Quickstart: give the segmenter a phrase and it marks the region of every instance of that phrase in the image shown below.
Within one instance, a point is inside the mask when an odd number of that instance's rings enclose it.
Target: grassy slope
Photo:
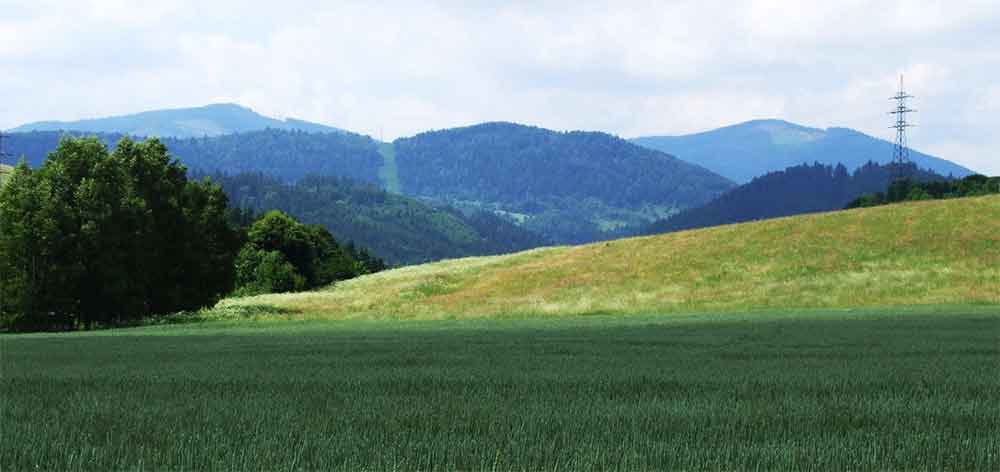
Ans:
[[[401,194],[401,189],[398,176],[398,170],[395,158],[395,149],[393,143],[378,143],[378,151],[383,159],[383,165],[379,171],[379,178],[382,183],[384,188],[389,192],[397,194]]]
[[[421,319],[516,315],[560,315],[606,313],[652,313],[802,308],[824,308],[935,304],[1000,304],[1000,197],[988,197],[914,203],[859,210],[811,215],[582,246],[549,248],[504,256],[462,259],[400,269],[348,281],[325,291],[225,300],[219,308],[241,305],[272,305],[299,312],[304,318],[408,318]]]
[[[1,184],[6,177],[6,174],[10,173],[14,170],[11,166],[0,164],[0,182]]]

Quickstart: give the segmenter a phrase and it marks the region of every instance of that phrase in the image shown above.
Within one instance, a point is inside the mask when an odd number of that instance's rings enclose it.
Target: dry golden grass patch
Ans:
[[[570,247],[545,248],[512,255],[461,259],[399,269],[343,282],[323,291],[225,300],[221,305],[272,305],[295,311],[299,317],[340,319],[357,318],[429,319],[515,315],[567,315],[593,313],[652,313],[789,308],[833,308],[931,304],[1000,304],[1000,197],[988,197],[915,203],[795,217]]]

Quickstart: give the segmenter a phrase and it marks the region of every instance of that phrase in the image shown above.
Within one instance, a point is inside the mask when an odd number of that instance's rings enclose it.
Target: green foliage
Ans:
[[[328,285],[332,282],[382,270],[386,267],[382,261],[363,252],[359,253],[351,246],[341,247],[330,233],[324,227],[302,224],[282,212],[274,210],[267,213],[251,225],[247,231],[247,241],[236,260],[237,293],[243,295],[297,291]]]
[[[236,263],[238,289],[236,293],[240,295],[252,295],[256,294],[286,292],[303,290],[307,288],[306,280],[279,250],[263,250],[248,244],[239,253]]]
[[[233,288],[233,262],[240,239],[228,222],[227,198],[219,187],[207,182],[188,182],[185,168],[169,157],[165,145],[154,139],[139,144],[124,138],[112,154],[97,138],[65,139],[38,170],[32,171],[22,162],[0,191],[0,296],[6,326],[21,329],[48,329],[116,323],[182,310],[191,310],[212,304]]]
[[[980,196],[995,194],[1000,194],[1000,177],[988,177],[976,174],[959,180],[939,181],[921,181],[910,178],[900,179],[892,182],[886,191],[866,194],[850,202],[846,207],[850,208],[859,208],[876,206],[907,201],[930,200]]]
[[[0,470],[428,470],[630,470],[979,470],[1000,471],[1000,432],[999,319],[995,307],[955,307],[818,312],[788,311],[730,315],[593,317],[544,320],[401,322],[254,322],[267,307],[253,306],[218,314],[221,322],[73,334],[16,336],[3,338]]]

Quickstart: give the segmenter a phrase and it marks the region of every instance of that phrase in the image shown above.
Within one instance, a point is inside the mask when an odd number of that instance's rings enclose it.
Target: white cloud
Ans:
[[[599,129],[622,135],[687,133],[754,118],[775,117],[817,126],[848,126],[887,138],[885,113],[899,73],[904,71],[920,112],[915,147],[957,153],[941,155],[985,172],[1000,173],[991,149],[1000,146],[1000,137],[992,137],[1000,122],[985,112],[997,110],[998,94],[994,78],[1000,68],[1000,11],[989,1],[873,1],[803,2],[787,0],[565,2],[309,2],[180,1],[142,2],[111,0],[29,2],[0,0],[0,88],[6,97],[0,111],[0,129],[40,119],[71,119],[231,100],[271,115],[298,117],[388,137],[489,120],[512,120],[560,129]]]

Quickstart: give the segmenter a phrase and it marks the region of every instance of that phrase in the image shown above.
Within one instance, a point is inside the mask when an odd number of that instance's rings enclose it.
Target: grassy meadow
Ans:
[[[881,310],[762,312],[749,315],[608,316],[440,321],[229,321],[64,334],[0,336],[0,435],[0,470],[181,470],[204,469],[269,470],[811,470],[1000,470],[1000,315],[990,306]]]
[[[265,305],[281,308],[280,318],[347,319],[438,319],[599,314],[658,314],[704,312],[741,312],[772,309],[871,307],[936,304],[1000,304],[1000,196],[913,203],[803,216],[572,247],[546,248],[510,255],[461,259],[398,269],[339,283],[327,290],[226,300],[204,316],[211,319],[231,307]]]
[[[0,183],[1,185],[6,178],[9,173],[13,172],[14,168],[10,166],[4,164],[0,164]]]

